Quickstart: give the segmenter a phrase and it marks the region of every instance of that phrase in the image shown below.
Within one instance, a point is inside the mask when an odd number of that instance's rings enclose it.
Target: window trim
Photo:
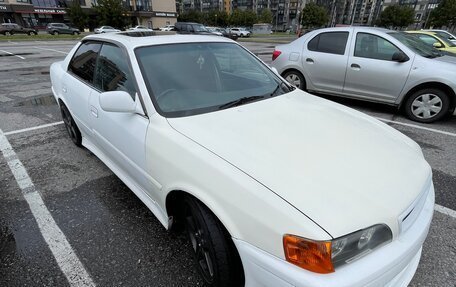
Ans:
[[[344,31],[331,31],[323,32],[319,33],[314,36],[307,42],[306,49],[311,52],[321,53],[334,55],[343,56],[345,55],[348,49],[347,48],[349,43],[350,37],[350,31]],[[332,34],[335,33],[343,33],[347,34],[347,39],[345,45],[344,51],[342,54],[338,53],[325,52],[323,51],[313,50],[309,49],[309,45],[311,41],[312,41],[316,38],[319,37],[324,34]],[[318,39],[318,41],[317,48],[320,41],[320,39]]]
[[[356,56],[355,54],[356,50],[356,46],[358,39],[358,34],[363,34],[375,36],[387,41],[397,49],[401,52],[408,56],[407,54],[390,40],[383,37],[382,36],[371,33],[365,32],[356,32],[355,39],[355,41],[353,49],[353,53],[352,57],[367,59],[382,61],[395,62],[397,61],[382,59],[367,57]]]
[[[99,54],[102,48],[103,44],[107,43],[112,44],[120,48],[125,56],[126,54],[128,68],[129,68],[136,91],[135,96],[138,96],[141,105],[145,115],[137,114],[144,117],[149,118],[147,109],[139,87],[130,58],[127,49],[120,43],[116,41],[108,40],[90,39],[81,42],[81,43],[78,47],[68,63],[67,69],[67,73],[71,75],[84,84],[101,94],[103,92],[94,85],[95,73],[97,69],[98,65]],[[90,83],[81,78],[77,75],[72,72],[69,68],[72,61],[77,51],[81,46],[87,42],[98,43],[102,44],[98,52],[96,61],[94,74],[92,79],[92,83]]]

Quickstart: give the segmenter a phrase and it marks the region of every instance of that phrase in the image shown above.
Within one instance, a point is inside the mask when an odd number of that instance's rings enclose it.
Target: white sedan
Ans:
[[[430,167],[423,157],[420,147],[412,140],[390,127],[368,116],[338,104],[313,96],[290,85],[251,53],[232,40],[199,35],[133,36],[127,33],[88,36],[75,46],[64,60],[52,64],[50,72],[53,93],[60,107],[65,125],[73,142],[90,150],[112,170],[145,204],[156,216],[166,229],[181,225],[185,226],[195,255],[196,265],[203,279],[211,286],[406,286],[416,271],[433,214],[434,192]]]
[[[153,31],[153,30],[145,26],[139,25],[131,28],[128,28],[128,31]]]
[[[102,26],[99,28],[94,29],[95,34],[110,33],[116,32],[120,32],[121,30],[114,28],[110,26]]]

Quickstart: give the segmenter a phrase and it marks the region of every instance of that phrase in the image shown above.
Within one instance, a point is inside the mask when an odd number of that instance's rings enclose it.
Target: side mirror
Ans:
[[[401,63],[406,62],[410,59],[409,58],[404,52],[400,51],[396,52],[395,52],[392,57],[392,61],[395,61]]]
[[[100,94],[99,101],[100,107],[105,111],[109,112],[132,113],[136,113],[136,102],[132,98],[130,94],[124,91],[111,91],[109,92],[105,92]]]
[[[433,47],[439,49],[439,48],[443,48],[443,45],[441,43],[437,42],[436,41],[433,45]]]

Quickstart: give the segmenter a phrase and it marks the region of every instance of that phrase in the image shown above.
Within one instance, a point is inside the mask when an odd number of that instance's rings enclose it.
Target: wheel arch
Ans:
[[[456,92],[449,86],[441,82],[436,81],[432,81],[430,82],[426,82],[415,86],[408,91],[402,99],[399,105],[399,109],[403,109],[406,102],[408,98],[414,94],[416,92],[423,89],[433,88],[435,89],[439,89],[443,91],[449,95],[450,103],[450,109],[454,109],[456,106]]]
[[[284,79],[285,74],[291,71],[293,71],[297,72],[301,74],[304,80],[304,89],[301,90],[306,90],[308,85],[308,80],[307,80],[305,75],[302,71],[295,67],[290,67],[286,69],[281,73],[281,75]]]

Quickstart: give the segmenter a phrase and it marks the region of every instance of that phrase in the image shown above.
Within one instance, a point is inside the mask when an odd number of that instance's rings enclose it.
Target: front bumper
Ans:
[[[358,260],[337,269],[334,273],[326,274],[318,274],[302,269],[251,245],[241,240],[233,239],[241,257],[245,273],[246,286],[271,286],[275,287],[296,286],[311,287],[315,286],[360,287],[399,287],[408,285],[416,271],[421,255],[422,245],[428,233],[433,214],[435,198],[433,184],[425,200],[426,201],[417,219],[410,228],[390,243],[374,251],[370,254]]]

